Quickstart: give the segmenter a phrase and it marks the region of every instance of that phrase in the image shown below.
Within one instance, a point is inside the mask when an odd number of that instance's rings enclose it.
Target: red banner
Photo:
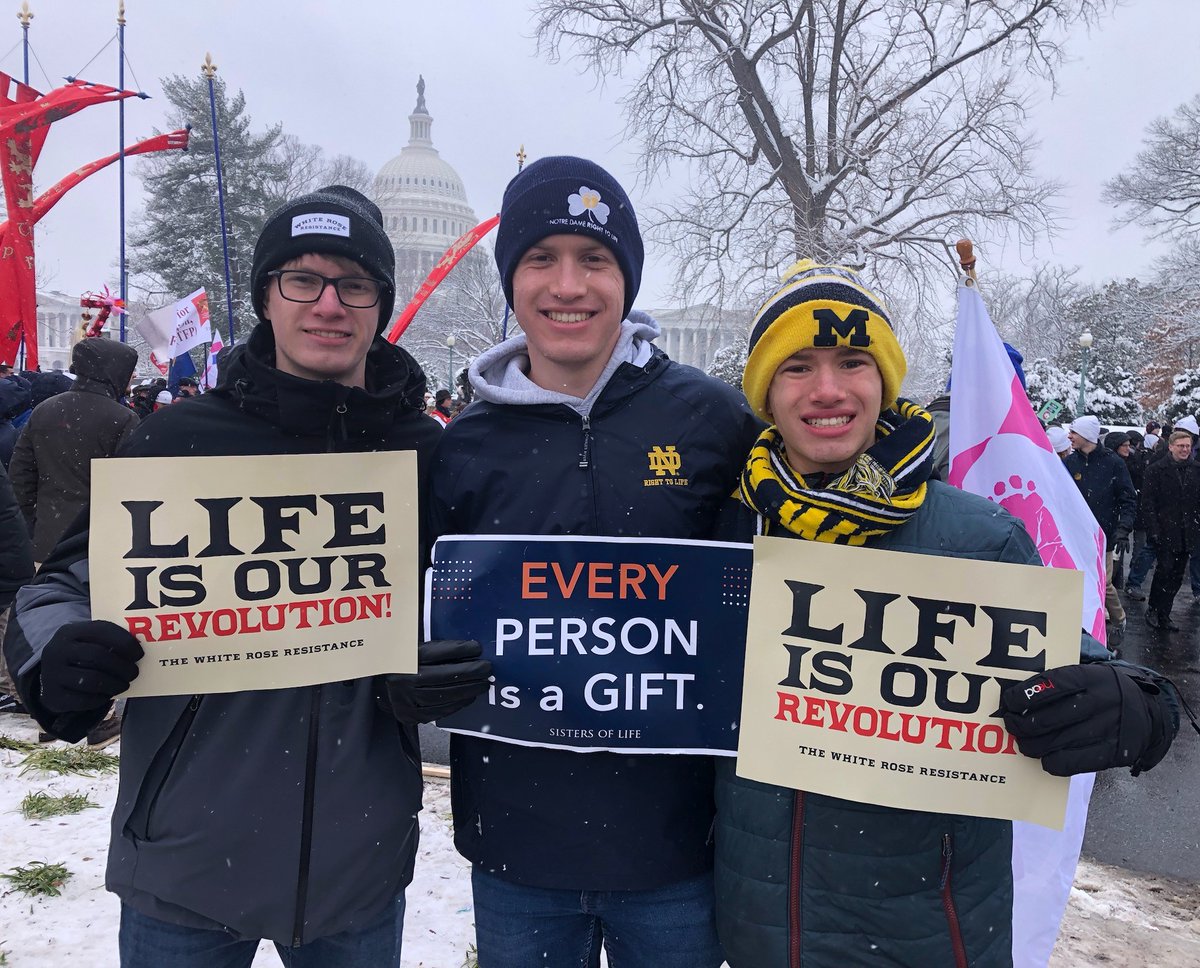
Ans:
[[[411,300],[400,315],[387,336],[388,342],[396,343],[422,305],[452,269],[480,239],[499,223],[499,215],[495,215],[479,224],[458,238],[434,266]]]
[[[117,152],[83,166],[65,177],[52,187],[43,193],[32,203],[32,220],[36,222],[49,212],[65,193],[91,175],[116,162],[121,157],[121,152]],[[186,128],[138,141],[124,150],[124,156],[129,157],[135,155],[173,149],[187,150],[189,140],[189,132]],[[7,230],[7,223],[0,223],[0,232]]]
[[[26,367],[37,368],[38,362],[33,227],[37,219],[32,191],[32,175],[51,125],[91,105],[135,96],[135,92],[75,80],[44,95],[0,72],[0,172],[9,219],[0,240],[0,361],[13,362],[23,334],[26,347]]]

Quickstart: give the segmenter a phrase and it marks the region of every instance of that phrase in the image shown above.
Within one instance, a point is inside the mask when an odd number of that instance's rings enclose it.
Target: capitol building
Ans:
[[[401,293],[413,291],[455,240],[479,222],[469,203],[462,180],[453,167],[439,156],[431,137],[433,120],[424,101],[425,84],[422,77],[417,83],[417,104],[409,117],[411,138],[401,152],[382,167],[375,178],[374,193],[384,218],[384,225],[396,251],[398,284]]]
[[[424,77],[418,79],[416,105],[409,116],[410,134],[408,144],[379,170],[374,182],[374,195],[396,253],[397,311],[403,306],[454,241],[480,221],[469,203],[462,177],[435,149],[432,138],[433,119],[425,102]],[[731,342],[745,341],[744,328],[750,313],[724,311],[710,305],[651,310],[663,332],[657,342],[673,360],[704,369],[711,363],[717,350]],[[487,239],[469,253],[415,318],[405,343],[428,361],[433,352],[446,353],[446,337],[457,336],[461,365],[492,342],[494,338],[463,340],[464,332],[442,332],[447,319],[464,319],[451,308],[440,311],[436,307],[453,298],[454,281],[474,261],[488,265],[489,278],[494,274]],[[501,320],[496,319],[492,330],[498,340]],[[503,296],[499,296],[499,316],[503,316]],[[498,211],[499,198],[488,211]],[[442,371],[439,385],[447,378]]]

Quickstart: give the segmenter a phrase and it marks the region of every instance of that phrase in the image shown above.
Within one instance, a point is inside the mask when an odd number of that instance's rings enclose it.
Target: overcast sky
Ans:
[[[349,0],[340,4],[302,0],[188,0],[129,0],[126,7],[127,88],[141,87],[154,99],[126,102],[126,141],[131,142],[165,126],[159,78],[170,73],[196,74],[208,50],[228,85],[244,90],[256,127],[280,121],[287,132],[337,153],[355,155],[376,170],[406,144],[417,75],[424,74],[436,148],[462,175],[471,204],[480,217],[496,212],[504,186],[515,170],[515,152],[523,142],[530,157],[568,152],[598,159],[629,187],[636,209],[646,210],[667,187],[634,185],[636,149],[624,142],[619,78],[600,88],[573,63],[550,65],[535,55],[528,4],[522,0],[439,0]],[[1200,91],[1200,5],[1189,0],[1130,0],[1089,34],[1081,31],[1068,45],[1073,61],[1059,74],[1059,93],[1040,95],[1029,122],[1042,143],[1039,163],[1042,174],[1066,183],[1064,232],[1035,251],[981,252],[981,273],[996,263],[1014,272],[1035,261],[1079,265],[1090,282],[1142,272],[1159,249],[1145,244],[1140,229],[1109,230],[1112,212],[1099,203],[1100,185],[1135,157],[1146,123]],[[116,165],[73,190],[37,228],[39,284],[73,294],[117,283],[118,183]],[[116,84],[116,42],[83,69],[116,30],[116,0],[30,0],[35,16],[31,29],[31,84],[44,90],[66,74]],[[77,166],[117,149],[117,107],[103,104],[54,125],[35,174],[42,190]],[[650,249],[641,305],[670,304],[670,278],[661,252]],[[0,68],[21,77],[20,26],[12,14],[0,14],[0,52],[10,49]],[[136,159],[127,167],[127,213],[131,221],[140,206]]]

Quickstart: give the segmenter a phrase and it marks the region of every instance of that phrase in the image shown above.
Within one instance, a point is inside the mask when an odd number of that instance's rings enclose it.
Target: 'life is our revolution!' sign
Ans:
[[[751,565],[749,546],[678,540],[527,536],[449,536],[438,539],[426,586],[426,631],[429,638],[476,638],[493,664],[494,681],[488,693],[461,712],[437,721],[440,727],[506,742],[587,751],[731,753],[735,746]]]
[[[142,641],[145,653],[127,696],[180,695],[289,687],[417,670],[418,583],[417,472],[413,452],[96,460],[92,464],[91,528],[89,542],[92,617],[121,624]]]
[[[1049,668],[1078,662],[1083,577],[1077,571],[886,551],[758,536],[754,544],[754,564],[737,770],[740,776],[806,791],[901,808],[1027,821],[1061,829],[1069,781],[1043,772],[1039,761],[1022,755],[997,714],[1001,690]]]

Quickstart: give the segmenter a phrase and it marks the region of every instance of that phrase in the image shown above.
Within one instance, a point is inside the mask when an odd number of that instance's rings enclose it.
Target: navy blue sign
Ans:
[[[426,586],[426,633],[429,638],[478,639],[493,663],[494,681],[488,693],[465,710],[438,722],[445,729],[526,745],[648,753],[663,752],[718,753],[736,751],[752,561],[751,546],[692,541],[530,536],[449,536],[438,540]]]

